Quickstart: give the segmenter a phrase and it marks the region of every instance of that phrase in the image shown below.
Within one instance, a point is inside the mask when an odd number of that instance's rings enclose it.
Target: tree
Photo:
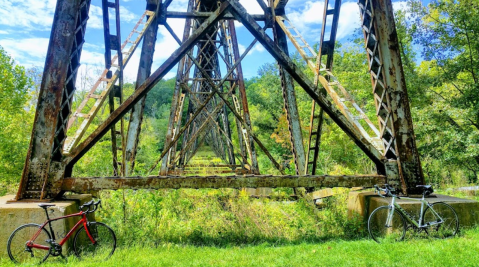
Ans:
[[[15,64],[14,60],[0,47],[0,143],[0,177],[0,181],[6,182],[19,181],[22,171],[29,140],[33,117],[33,109],[30,105],[31,91],[32,82],[27,76],[23,67]]]
[[[413,92],[410,96],[416,101],[414,115],[419,121],[420,126],[416,132],[420,144],[419,149],[424,158],[439,160],[443,165],[463,170],[471,182],[477,181],[477,173],[479,169],[479,101],[479,20],[478,1],[434,0],[427,6],[423,6],[419,0],[411,0],[409,4],[412,22],[409,26],[409,32],[413,38],[415,44],[422,48],[422,56],[425,60],[416,69],[415,85],[411,88]],[[441,170],[428,170],[426,165],[425,173],[430,172],[434,175],[440,174]]]

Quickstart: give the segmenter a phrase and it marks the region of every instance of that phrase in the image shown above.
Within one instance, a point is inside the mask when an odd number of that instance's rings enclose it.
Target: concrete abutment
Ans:
[[[479,202],[472,200],[437,194],[426,199],[429,203],[440,202],[445,202],[454,208],[458,216],[460,229],[473,227],[479,224]],[[350,218],[357,216],[367,222],[369,216],[377,207],[382,206],[389,205],[391,198],[383,198],[372,192],[350,192],[348,200],[348,214]],[[409,213],[414,216],[415,220],[419,218],[421,202],[417,201],[402,199],[396,199],[397,203]]]
[[[46,216],[44,210],[37,205],[42,202],[22,202],[8,203],[6,202],[13,199],[15,195],[8,195],[6,196],[0,197],[0,257],[8,257],[7,250],[7,242],[10,235],[15,229],[24,224],[30,223],[41,224],[46,221]],[[92,196],[88,194],[84,194],[80,195],[73,195],[65,196],[67,199],[51,202],[57,206],[48,208],[49,212],[49,216],[51,219],[75,213],[79,211],[79,206],[91,200]],[[66,234],[82,217],[77,216],[56,221],[52,223],[53,230],[55,231],[56,241],[59,242]],[[72,236],[63,247],[64,255],[70,251],[74,236]],[[90,220],[94,220],[94,212],[88,216]]]

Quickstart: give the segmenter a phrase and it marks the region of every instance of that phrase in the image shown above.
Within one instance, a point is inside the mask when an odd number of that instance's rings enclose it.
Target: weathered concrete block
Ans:
[[[46,216],[44,210],[37,205],[41,203],[32,203],[20,202],[7,204],[6,202],[14,198],[13,194],[1,197],[0,198],[0,257],[8,257],[7,250],[7,241],[11,233],[20,226],[27,223],[43,224],[46,220]],[[52,202],[57,206],[49,208],[49,215],[51,219],[67,215],[78,212],[80,205],[91,200],[92,199],[91,195],[85,194],[77,195],[66,196],[67,200],[58,201]],[[52,225],[58,243],[61,239],[81,218],[78,216],[60,220],[53,222]],[[72,236],[64,246],[64,250],[68,251],[72,244],[73,238]],[[94,219],[93,214],[89,214],[89,219]]]
[[[460,228],[469,228],[479,224],[479,202],[473,200],[465,199],[443,195],[434,195],[426,200],[431,203],[438,202],[444,202],[452,206],[455,210],[459,219]],[[348,215],[351,217],[359,215],[367,223],[370,213],[380,206],[389,205],[391,198],[383,198],[372,192],[350,192],[348,202]],[[421,203],[422,202],[402,199],[396,201],[400,205],[417,220],[419,217]]]
[[[272,192],[272,188],[262,187],[258,187],[260,188],[245,188],[246,192],[251,196],[260,197],[265,197],[270,196]]]
[[[314,200],[329,197],[334,195],[332,188],[327,188],[319,190],[318,190],[311,193],[311,195]]]

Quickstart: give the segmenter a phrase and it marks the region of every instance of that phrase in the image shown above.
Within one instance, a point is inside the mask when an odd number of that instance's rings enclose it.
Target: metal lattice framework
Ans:
[[[87,192],[105,189],[260,187],[341,187],[367,186],[386,181],[402,189],[404,194],[415,194],[416,185],[424,181],[415,141],[392,9],[391,0],[358,0],[379,128],[373,123],[333,73],[333,55],[342,0],[326,0],[318,52],[311,46],[289,20],[285,10],[288,0],[256,0],[263,10],[262,14],[249,14],[238,0],[189,0],[186,12],[169,10],[172,0],[146,0],[146,10],[125,40],[121,40],[119,1],[102,0],[105,44],[105,69],[77,108],[72,109],[76,78],[88,17],[90,0],[58,0],[56,9],[30,145],[20,186],[16,200],[40,200],[59,197],[66,191]],[[285,109],[296,170],[296,175],[285,175],[281,166],[257,136],[252,129],[241,63],[251,49],[259,43],[277,60]],[[159,166],[158,176],[130,177],[134,167],[147,93],[176,65],[178,70],[172,101],[165,146],[150,171]],[[341,176],[316,175],[316,171],[324,112],[342,129],[376,165],[378,173],[371,175]],[[72,177],[72,171],[76,162],[110,131],[111,135],[113,162],[112,177]],[[186,168],[201,145],[208,145],[232,175],[226,176],[186,176]],[[155,70],[151,71],[158,27],[165,27],[179,44],[179,48]],[[311,97],[312,108],[306,149],[304,145],[294,86],[294,81]],[[135,91],[126,100],[123,93],[123,70],[141,43],[142,47]],[[240,53],[234,21],[240,21],[255,39],[244,52]],[[256,152],[258,148],[267,156],[282,175],[260,174]],[[314,79],[310,79],[297,67],[289,56],[288,43],[294,47],[314,74]],[[98,112],[108,102],[110,114],[96,129],[88,129]],[[186,20],[183,36],[178,37],[167,22],[171,18]],[[272,36],[266,33],[266,29],[272,29]],[[114,20],[109,18],[109,14],[115,14]]]

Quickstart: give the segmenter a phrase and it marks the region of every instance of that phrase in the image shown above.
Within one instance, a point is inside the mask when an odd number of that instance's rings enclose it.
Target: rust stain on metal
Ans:
[[[301,187],[371,187],[375,184],[380,184],[385,182],[385,176],[379,175],[344,175],[340,176],[320,175],[313,176],[309,175],[297,176],[299,175],[283,175],[279,176],[267,175],[237,175],[233,176],[160,176],[138,177],[117,177],[65,178],[63,182],[62,190],[84,193],[101,190],[136,189],[155,189],[170,188],[174,189],[187,188],[237,188],[247,188],[268,187],[272,188],[281,187],[288,187],[292,188]]]
[[[181,45],[151,76],[147,65],[151,65],[156,30],[152,27],[149,40],[145,40],[144,49],[148,55],[141,59],[137,90],[122,104],[80,145],[78,135],[69,137],[66,147],[75,146],[68,156],[60,151],[67,135],[60,129],[70,127],[74,118],[83,118],[85,124],[94,119],[96,112],[75,112],[69,123],[70,110],[65,110],[65,103],[72,103],[77,65],[71,55],[80,56],[90,0],[58,0],[55,15],[30,145],[17,198],[42,199],[62,191],[89,192],[105,189],[216,188],[273,187],[369,187],[376,183],[393,182],[405,192],[412,193],[416,185],[424,181],[416,145],[392,9],[391,0],[359,0],[374,96],[380,127],[365,130],[358,120],[373,125],[331,72],[334,43],[321,44],[320,53],[328,55],[326,67],[305,52],[314,50],[306,44],[302,46],[296,41],[304,38],[287,29],[294,29],[285,15],[286,0],[268,1],[274,8],[268,7],[263,0],[257,0],[265,14],[249,15],[238,0],[207,1],[189,0],[190,7],[187,12],[167,11],[171,1],[147,0],[146,16],[158,16],[158,22],[166,27]],[[302,154],[302,140],[292,84],[293,78],[305,91],[337,124],[377,165],[381,175],[346,176],[314,175],[239,175],[243,173],[259,173],[255,149],[255,142],[282,174],[282,168],[252,131],[242,70],[240,62],[255,44],[257,39],[280,64],[289,126],[298,173],[303,174],[308,163]],[[162,176],[136,177],[71,177],[71,170],[76,162],[130,110],[136,110],[132,118],[128,149],[121,149],[129,156],[133,167],[135,153],[145,96],[161,78],[182,59],[178,72],[186,77],[176,88],[168,134],[168,141],[158,161],[169,153],[176,156],[164,161]],[[200,144],[189,149],[194,140],[202,143],[206,139],[214,143],[214,152],[228,162],[235,172],[235,176],[173,176],[167,169],[175,164],[188,161],[188,155],[194,154]],[[188,71],[194,63],[198,70],[196,80],[206,88],[195,92],[200,96],[190,97],[186,103],[195,104],[182,128],[181,114],[185,96],[193,91],[189,88]],[[316,76],[314,83],[296,66],[287,53],[286,36],[290,38]],[[233,18],[240,21],[256,38],[240,57]],[[239,140],[242,145],[240,164],[236,166],[226,106],[237,120]],[[230,57],[225,78],[213,76],[211,70],[205,71],[218,56]],[[187,18],[183,41],[179,40],[167,22],[167,18]],[[179,157],[185,157],[186,161],[177,160],[176,144],[182,134],[190,137],[183,140]],[[332,96],[333,103],[317,92],[318,82]],[[276,43],[265,33],[265,29],[277,22],[274,32]],[[334,14],[337,23],[340,1],[336,0],[335,10],[325,9],[325,13]],[[105,97],[90,92],[87,98],[95,98],[98,103],[103,102]],[[222,128],[202,134],[208,125]],[[229,44],[222,54],[216,43]],[[381,137],[379,142],[366,131],[372,131]],[[222,112],[213,110],[218,102],[223,106]],[[192,55],[195,45],[198,49],[198,57]],[[265,28],[260,27],[256,21],[265,21]],[[216,138],[222,135],[227,137],[222,142]],[[334,26],[330,36],[336,36]],[[181,175],[189,172],[180,170]],[[74,65],[75,71],[67,64]],[[234,105],[229,100],[232,96]]]
[[[389,161],[386,165],[386,172],[392,183],[398,184],[397,188],[401,188],[404,194],[417,193],[416,185],[424,183],[424,178],[416,145],[404,74],[401,61],[398,42],[391,0],[360,0],[358,3],[360,8],[367,53],[376,108],[381,133],[385,148],[384,155]]]

